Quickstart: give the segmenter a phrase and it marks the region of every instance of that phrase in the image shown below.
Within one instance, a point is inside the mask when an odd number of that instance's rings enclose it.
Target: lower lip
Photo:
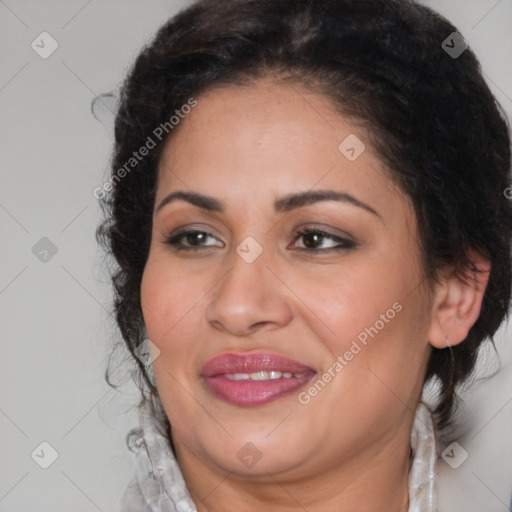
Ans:
[[[300,377],[293,377],[286,379],[285,378],[257,381],[248,380],[244,381],[235,381],[220,375],[213,377],[205,377],[205,380],[210,390],[214,395],[230,404],[247,407],[262,405],[276,400],[292,393],[296,391],[303,386],[315,376],[316,372],[312,372]]]

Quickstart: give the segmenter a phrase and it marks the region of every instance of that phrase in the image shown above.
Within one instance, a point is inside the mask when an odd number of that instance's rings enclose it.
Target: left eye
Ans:
[[[339,250],[353,248],[355,244],[350,241],[326,232],[320,230],[306,229],[295,234],[297,235],[292,244],[292,248],[296,248],[296,241],[302,238],[304,247],[297,247],[302,250],[308,250],[312,252],[320,251],[324,252],[330,249]],[[327,240],[334,244],[329,247],[319,248],[317,247]]]

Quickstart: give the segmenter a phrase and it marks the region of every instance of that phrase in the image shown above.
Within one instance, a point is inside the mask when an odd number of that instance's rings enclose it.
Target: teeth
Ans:
[[[268,380],[273,380],[283,378],[288,379],[294,377],[295,378],[304,376],[308,372],[293,374],[289,372],[269,371],[260,371],[249,374],[245,373],[224,374],[224,377],[230,380],[240,381],[251,380],[255,381]]]
[[[265,371],[261,371],[259,372],[251,373],[249,376],[251,380],[268,380],[269,378],[269,372]]]
[[[229,377],[226,374],[226,377],[231,378],[233,380],[248,380],[249,378],[249,374],[243,373],[239,373],[241,374],[229,374]]]

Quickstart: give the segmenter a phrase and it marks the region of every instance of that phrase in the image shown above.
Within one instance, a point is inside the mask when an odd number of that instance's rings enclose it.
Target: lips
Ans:
[[[251,373],[263,371],[275,371],[293,373],[301,373],[314,370],[309,367],[290,359],[273,354],[267,353],[239,354],[227,353],[215,357],[208,361],[204,366],[201,373],[206,377],[213,377],[224,374],[247,373]]]
[[[231,404],[242,406],[257,406],[270,402],[296,391],[307,383],[316,373],[312,368],[288,358],[268,353],[260,353],[242,354],[226,353],[215,357],[206,363],[202,369],[202,374],[209,389],[215,396]]]

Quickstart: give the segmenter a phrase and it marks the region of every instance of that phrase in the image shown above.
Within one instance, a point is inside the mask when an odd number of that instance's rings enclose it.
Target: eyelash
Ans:
[[[339,245],[334,247],[330,247],[326,249],[320,249],[298,248],[296,249],[313,253],[324,253],[334,251],[349,250],[355,248],[356,244],[351,241],[334,235],[319,229],[306,228],[302,230],[294,232],[294,239],[292,243],[294,246],[298,239],[304,236],[311,234],[320,235],[324,240],[327,239],[339,243]],[[188,247],[179,244],[180,240],[186,236],[200,233],[212,237],[214,236],[205,231],[197,230],[184,230],[168,237],[164,243],[172,246],[174,251],[196,251],[201,250],[205,247],[212,247],[210,246],[206,246]]]

